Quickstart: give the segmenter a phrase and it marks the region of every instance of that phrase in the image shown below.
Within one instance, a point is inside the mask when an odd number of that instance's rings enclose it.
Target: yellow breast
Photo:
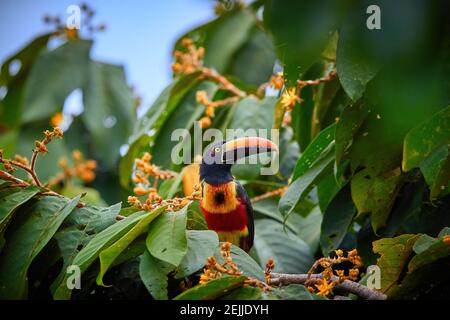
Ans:
[[[236,198],[236,186],[234,181],[219,185],[211,185],[207,183],[204,183],[203,188],[203,197],[201,205],[207,211],[212,214],[225,214],[231,212],[237,208],[238,202]]]

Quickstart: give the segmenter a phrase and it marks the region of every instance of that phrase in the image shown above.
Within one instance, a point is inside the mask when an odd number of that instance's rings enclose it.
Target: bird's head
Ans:
[[[229,182],[233,180],[233,177],[231,173],[231,167],[237,160],[260,153],[278,151],[278,146],[270,140],[258,137],[243,137],[227,141],[220,141],[208,146],[204,154],[200,168],[200,179],[206,183],[215,185]]]

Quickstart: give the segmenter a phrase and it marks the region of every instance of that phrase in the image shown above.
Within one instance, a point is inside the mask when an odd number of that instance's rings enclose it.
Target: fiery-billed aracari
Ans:
[[[249,251],[253,245],[254,232],[253,209],[249,198],[245,190],[239,182],[235,180],[231,173],[232,164],[241,158],[260,153],[273,151],[278,152],[278,146],[271,141],[263,138],[255,137],[243,137],[231,141],[214,143],[206,149],[200,167],[200,179],[202,183],[202,200],[200,206],[208,226],[208,228],[217,232],[221,241],[227,241],[239,246],[245,251]]]

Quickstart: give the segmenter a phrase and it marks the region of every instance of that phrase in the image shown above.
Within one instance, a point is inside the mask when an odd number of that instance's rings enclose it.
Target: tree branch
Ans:
[[[370,300],[386,300],[387,296],[380,292],[376,291],[356,282],[348,280],[344,280],[343,282],[335,286],[334,289],[339,290],[355,294],[365,299]],[[271,273],[271,278],[269,282],[270,285],[304,284],[308,279],[308,274],[291,274]],[[318,281],[319,279],[323,279],[323,275],[319,274],[312,274],[309,279],[310,282],[314,283]],[[333,276],[331,280],[334,281],[339,281],[339,277]]]

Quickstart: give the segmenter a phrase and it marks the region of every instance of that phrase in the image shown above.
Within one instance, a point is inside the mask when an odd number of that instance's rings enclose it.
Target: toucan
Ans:
[[[200,167],[200,180],[202,184],[202,199],[200,204],[200,208],[205,218],[208,228],[217,232],[220,241],[227,241],[238,246],[247,252],[252,248],[254,239],[254,231],[253,208],[247,193],[241,184],[235,180],[231,172],[232,165],[242,158],[264,152],[278,152],[278,146],[270,140],[258,137],[243,137],[224,142],[226,141],[222,141],[214,143],[205,150]]]

